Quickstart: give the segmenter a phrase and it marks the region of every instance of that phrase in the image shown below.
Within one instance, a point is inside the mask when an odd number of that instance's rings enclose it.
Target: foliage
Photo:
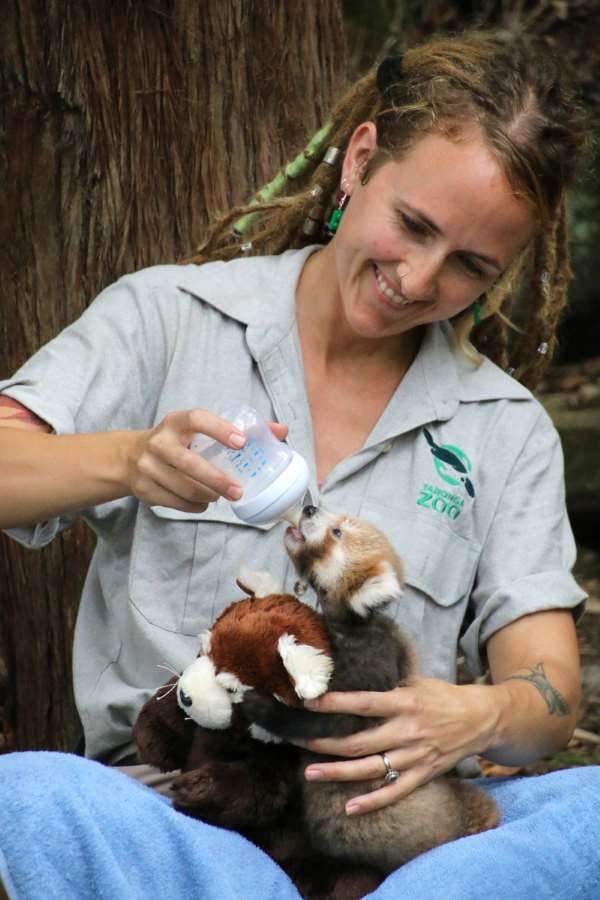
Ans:
[[[573,269],[577,276],[572,289],[573,301],[572,308],[574,313],[585,317],[598,316],[597,288],[598,249],[600,242],[600,154],[597,149],[595,159],[587,177],[573,194],[571,200],[571,220]]]

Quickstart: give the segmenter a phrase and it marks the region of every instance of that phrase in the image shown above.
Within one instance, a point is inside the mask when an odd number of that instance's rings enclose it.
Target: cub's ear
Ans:
[[[253,570],[246,564],[242,563],[237,573],[236,583],[241,590],[250,596],[262,597],[282,593],[282,587],[279,583],[269,572]]]
[[[299,644],[293,634],[285,633],[278,640],[277,649],[285,668],[293,681],[296,694],[302,699],[314,699],[326,691],[329,680],[333,671],[333,660],[325,653],[316,647],[306,644]]]
[[[378,573],[366,579],[361,585],[348,599],[348,605],[358,615],[365,618],[373,611],[401,598],[403,590],[397,574],[393,567],[388,563],[383,563]]]

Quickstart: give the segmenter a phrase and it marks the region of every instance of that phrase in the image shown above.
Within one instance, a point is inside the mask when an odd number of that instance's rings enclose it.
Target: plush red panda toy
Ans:
[[[171,788],[175,809],[213,824],[237,830],[259,846],[284,868],[306,900],[354,900],[376,889],[383,875],[366,866],[339,863],[314,852],[307,841],[302,822],[302,806],[298,749],[277,739],[245,719],[240,710],[244,692],[253,688],[296,706],[325,692],[333,669],[326,629],[321,615],[292,596],[280,593],[270,575],[243,569],[237,583],[250,596],[231,604],[201,638],[201,654],[182,673],[158,690],[143,706],[133,730],[139,759],[164,771],[176,770]]]
[[[300,705],[301,700],[312,699],[324,693],[333,670],[329,642],[321,615],[291,595],[281,594],[270,575],[243,569],[237,583],[250,594],[248,598],[232,603],[216,621],[210,630],[201,635],[201,654],[179,677],[177,688],[177,701],[188,716],[201,726],[214,729],[228,728],[231,724],[233,705],[242,701],[245,691],[255,688],[277,697],[287,705]]]

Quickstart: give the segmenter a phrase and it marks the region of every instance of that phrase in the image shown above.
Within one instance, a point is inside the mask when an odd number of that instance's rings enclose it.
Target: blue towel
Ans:
[[[298,900],[298,893],[285,874],[267,856],[241,836],[194,820],[174,811],[168,800],[120,773],[101,764],[67,754],[38,752],[0,756],[0,875],[11,900],[177,900]]]
[[[284,873],[268,857],[242,837],[175,813],[166,799],[120,773],[99,764],[70,755],[38,752],[0,756],[0,875],[11,900],[155,900],[298,900],[298,893]],[[596,900],[600,895],[600,767],[566,770],[537,778],[483,780],[479,783],[494,794],[504,815],[500,828],[434,849],[394,873],[369,897],[375,900],[398,898],[470,900]]]
[[[505,779],[476,779],[476,783],[493,795],[502,812],[502,820],[499,828],[441,846],[415,859],[390,876],[370,898],[385,900],[409,897],[413,900],[437,900],[442,897],[457,900],[596,900],[600,897],[600,767],[585,767],[554,772],[543,776]]]

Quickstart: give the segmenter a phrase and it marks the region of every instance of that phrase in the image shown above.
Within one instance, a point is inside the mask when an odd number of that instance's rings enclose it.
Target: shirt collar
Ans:
[[[257,361],[266,360],[295,327],[295,291],[302,268],[308,256],[320,248],[319,244],[271,256],[244,258],[183,267],[178,287],[207,303],[225,315],[247,326],[246,337],[250,351]],[[392,419],[397,423],[399,415],[404,422],[403,432],[414,418],[413,428],[428,421],[447,420],[453,416],[459,404],[501,399],[527,400],[532,398],[528,390],[486,358],[478,367],[466,359],[456,346],[451,324],[434,322],[427,327],[419,352],[370,438],[382,431],[388,436]]]
[[[424,369],[424,375],[428,390],[435,402],[443,407],[455,400],[462,402],[475,402],[499,399],[511,399],[524,400],[532,398],[530,391],[484,356],[479,367],[468,360],[457,346],[452,325],[448,322],[438,322],[429,326],[421,349]]]
[[[184,268],[182,276],[178,283],[178,288],[202,300],[225,315],[247,326],[247,340],[253,355],[258,361],[268,355],[290,331],[295,325],[295,292],[301,271],[308,256],[320,248],[319,244],[299,249],[289,250],[279,255],[236,259],[227,262],[217,261],[198,266],[191,265]]]

